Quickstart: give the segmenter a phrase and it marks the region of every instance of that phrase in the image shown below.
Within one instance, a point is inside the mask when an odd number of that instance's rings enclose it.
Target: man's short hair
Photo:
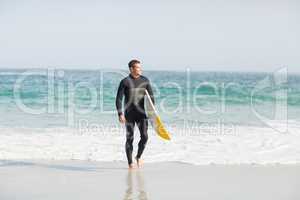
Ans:
[[[135,59],[131,60],[128,64],[128,66],[129,68],[134,67],[135,64],[140,64],[140,61]]]

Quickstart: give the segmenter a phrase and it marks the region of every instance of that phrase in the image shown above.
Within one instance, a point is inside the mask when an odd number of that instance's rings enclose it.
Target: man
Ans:
[[[144,103],[145,89],[147,90],[154,104],[154,100],[153,93],[149,80],[144,76],[140,74],[142,74],[140,61],[136,60],[131,60],[128,65],[130,72],[128,76],[121,80],[118,89],[116,99],[116,106],[118,113],[120,123],[125,123],[126,131],[126,142],[125,147],[129,168],[130,169],[134,168],[132,158],[134,131],[135,123],[139,129],[140,135],[140,140],[138,144],[138,149],[136,157],[137,166],[140,167],[141,163],[141,157],[148,139],[148,132],[147,134],[148,126],[148,122],[144,107]],[[125,96],[124,108],[125,112],[123,114],[122,108],[122,104],[123,96]]]

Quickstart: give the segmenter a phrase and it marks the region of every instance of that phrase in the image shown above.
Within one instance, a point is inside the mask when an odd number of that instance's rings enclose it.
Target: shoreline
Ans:
[[[237,165],[196,165],[179,162],[171,162],[145,163],[143,168],[140,169],[128,170],[126,162],[103,162],[72,160],[62,160],[58,161],[44,160],[0,160],[0,186],[1,190],[0,195],[0,200],[21,199],[25,200],[46,199],[107,199],[180,199],[184,198],[193,199],[199,199],[203,198],[215,200],[220,199],[249,199],[280,200],[284,199],[295,200],[300,198],[300,193],[298,189],[300,182],[300,164],[254,165],[247,164]]]

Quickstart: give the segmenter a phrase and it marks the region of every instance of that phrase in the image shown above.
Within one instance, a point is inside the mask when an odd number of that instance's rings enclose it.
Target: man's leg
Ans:
[[[133,146],[134,134],[134,130],[135,122],[127,119],[126,124],[125,122],[126,130],[126,142],[125,146],[126,154],[129,166],[130,165],[132,164],[132,158]]]
[[[146,119],[139,119],[141,120],[137,121],[137,125],[139,129],[140,133],[140,140],[138,144],[138,150],[136,158],[137,160],[141,157],[146,145],[148,138],[148,132],[147,134],[148,128],[148,120]]]

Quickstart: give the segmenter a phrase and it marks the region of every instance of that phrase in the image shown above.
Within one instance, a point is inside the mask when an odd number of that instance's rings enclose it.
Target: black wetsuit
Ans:
[[[123,114],[122,109],[122,104],[123,96],[125,96],[124,108],[125,112],[124,116],[126,120],[125,127],[126,125],[126,142],[125,147],[128,163],[128,164],[132,164],[132,153],[133,149],[134,129],[136,123],[140,133],[140,140],[138,144],[138,148],[137,157],[139,159],[143,152],[148,139],[148,133],[147,135],[148,126],[148,122],[144,107],[144,102],[145,90],[146,88],[154,104],[153,92],[149,81],[146,77],[141,75],[137,78],[135,78],[130,74],[128,76],[121,80],[117,93],[116,100],[116,106],[119,116]]]

